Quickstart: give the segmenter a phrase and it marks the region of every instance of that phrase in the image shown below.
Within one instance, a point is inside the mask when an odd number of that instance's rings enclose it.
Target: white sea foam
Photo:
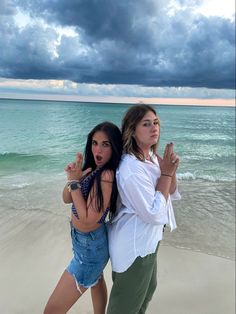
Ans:
[[[188,172],[184,172],[186,173],[177,173],[177,176],[178,180],[182,180],[189,181],[198,180],[198,179],[210,182],[235,182],[235,177],[232,176],[231,178],[229,177],[224,177],[222,176],[216,177],[212,175],[200,174]]]
[[[30,185],[30,183],[24,182],[20,183],[13,183],[12,186],[14,188],[19,188],[20,189]]]
[[[195,180],[196,178],[196,177],[193,173],[187,172],[185,173],[179,173],[177,174],[177,178],[180,180]]]

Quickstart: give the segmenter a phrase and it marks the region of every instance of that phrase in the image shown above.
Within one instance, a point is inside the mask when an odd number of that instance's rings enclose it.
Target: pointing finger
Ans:
[[[173,152],[174,144],[171,142],[169,145],[169,153],[172,154]]]
[[[81,153],[77,153],[76,158],[76,166],[77,168],[81,168],[82,166],[83,159],[83,155]]]
[[[164,151],[164,156],[162,157],[166,158],[168,154],[169,146],[169,144],[167,144]]]

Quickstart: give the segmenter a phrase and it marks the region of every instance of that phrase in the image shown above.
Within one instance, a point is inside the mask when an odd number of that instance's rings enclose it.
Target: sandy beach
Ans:
[[[69,217],[33,211],[30,215],[22,210],[21,214],[9,219],[6,213],[1,212],[0,246],[1,251],[0,298],[0,314],[39,314],[43,312],[43,308],[59,277],[70,259]],[[160,247],[158,265],[158,288],[147,312],[149,314],[224,314],[234,314],[235,292],[234,280],[235,276],[235,261],[186,250],[173,248],[164,244]],[[69,313],[93,314],[89,291],[74,306]],[[111,287],[111,268],[109,263],[105,270],[105,276],[109,291]]]

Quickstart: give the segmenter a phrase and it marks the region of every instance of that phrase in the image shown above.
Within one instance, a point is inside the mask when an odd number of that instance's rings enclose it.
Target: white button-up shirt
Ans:
[[[169,224],[171,231],[177,227],[171,200],[177,200],[181,198],[177,188],[174,194],[168,197],[167,201],[161,192],[155,190],[156,185],[161,174],[159,164],[156,156],[152,156],[152,162],[145,160],[144,162],[139,160],[133,155],[124,154],[116,175],[117,183],[119,194],[119,200],[120,204],[117,209],[117,213],[112,222],[108,227],[109,243],[109,249],[112,267],[113,271],[118,272],[123,272],[127,270],[138,256],[142,257],[155,252],[158,242],[162,239],[163,233],[163,228],[164,224]]]

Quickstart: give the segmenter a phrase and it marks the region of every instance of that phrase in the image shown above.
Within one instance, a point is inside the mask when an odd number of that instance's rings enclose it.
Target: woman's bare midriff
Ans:
[[[77,219],[72,213],[71,217],[71,221],[73,226],[77,229],[82,232],[90,232],[95,230],[99,228],[101,225],[97,223],[85,225],[85,224],[80,222],[79,219]]]

